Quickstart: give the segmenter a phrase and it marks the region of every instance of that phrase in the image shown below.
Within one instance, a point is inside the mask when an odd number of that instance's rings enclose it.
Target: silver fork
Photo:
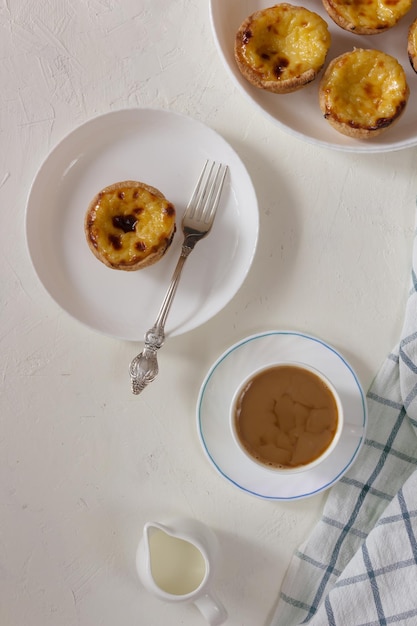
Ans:
[[[182,229],[184,237],[180,255],[169,286],[154,325],[145,335],[145,345],[143,351],[131,361],[129,369],[132,393],[138,395],[151,382],[155,379],[159,371],[157,359],[157,352],[164,342],[165,338],[165,323],[175,295],[185,261],[196,244],[210,232],[216,214],[228,166],[210,161],[206,162],[183,217],[182,222]]]

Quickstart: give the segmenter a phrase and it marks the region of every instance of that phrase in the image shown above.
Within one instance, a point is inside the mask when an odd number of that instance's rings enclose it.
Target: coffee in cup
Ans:
[[[253,373],[240,385],[233,398],[230,417],[232,433],[236,443],[249,459],[264,467],[277,471],[296,472],[312,468],[327,458],[338,442],[343,424],[343,412],[340,399],[334,387],[324,375],[315,369],[302,363],[289,362],[270,365]]]

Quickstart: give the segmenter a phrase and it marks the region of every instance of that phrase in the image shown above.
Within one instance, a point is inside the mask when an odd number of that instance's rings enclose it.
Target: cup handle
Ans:
[[[194,603],[211,626],[218,626],[226,620],[228,616],[227,612],[222,603],[211,593],[207,593],[193,601]]]

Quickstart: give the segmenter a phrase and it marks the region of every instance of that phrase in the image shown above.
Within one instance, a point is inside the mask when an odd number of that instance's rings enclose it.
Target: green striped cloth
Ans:
[[[278,604],[270,626],[294,626],[307,623],[311,626],[373,626],[395,624],[417,626],[417,336],[417,246],[415,237],[411,286],[400,343],[387,358],[367,394],[369,418],[367,436],[359,456],[350,470],[329,492],[322,517],[307,540],[294,554],[283,583]]]

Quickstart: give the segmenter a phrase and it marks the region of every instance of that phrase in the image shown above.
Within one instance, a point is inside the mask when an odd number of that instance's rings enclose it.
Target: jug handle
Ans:
[[[228,616],[227,612],[222,603],[211,593],[206,593],[195,600],[194,603],[211,626],[218,626],[226,620]]]

